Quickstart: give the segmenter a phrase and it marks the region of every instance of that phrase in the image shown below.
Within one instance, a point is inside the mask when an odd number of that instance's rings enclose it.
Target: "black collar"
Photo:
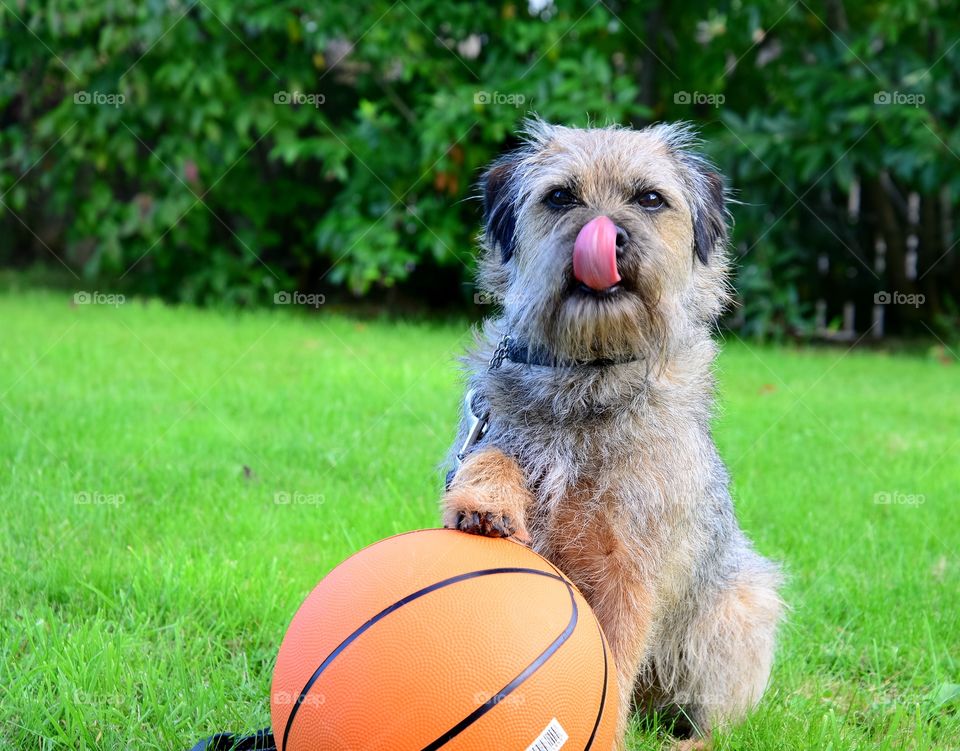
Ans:
[[[592,360],[566,360],[557,358],[541,350],[531,348],[528,344],[518,341],[509,335],[504,335],[500,341],[490,363],[491,370],[500,367],[504,359],[519,364],[560,368],[581,366],[590,367],[603,367],[634,362],[639,358],[631,357],[623,359],[603,358]]]

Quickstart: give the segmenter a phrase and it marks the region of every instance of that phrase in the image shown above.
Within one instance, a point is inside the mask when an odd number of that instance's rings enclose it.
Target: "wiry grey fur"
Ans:
[[[702,734],[719,722],[736,720],[759,700],[768,681],[780,608],[778,567],[757,554],[737,525],[729,490],[729,477],[710,434],[714,384],[712,364],[717,348],[711,333],[727,300],[727,217],[722,179],[694,149],[697,142],[688,127],[661,124],[640,132],[619,128],[569,129],[531,120],[523,147],[493,164],[485,182],[486,220],[479,284],[501,304],[502,313],[486,322],[466,360],[468,382],[490,414],[490,428],[478,449],[494,448],[519,465],[531,500],[515,524],[528,532],[533,548],[555,562],[579,586],[598,614],[617,661],[622,700],[633,694],[646,706],[679,705]],[[627,291],[607,300],[574,297],[570,292],[572,240],[582,225],[602,213],[631,233],[630,246],[621,261]],[[531,366],[508,362],[491,371],[487,363],[504,333],[562,360],[635,359],[618,365]],[[578,185],[584,205],[559,216],[543,208],[543,191],[552,185]],[[627,200],[634,184],[665,192],[671,201],[669,212],[651,218]],[[466,501],[451,490],[445,522],[454,527]],[[465,437],[465,422],[453,446],[455,453]]]

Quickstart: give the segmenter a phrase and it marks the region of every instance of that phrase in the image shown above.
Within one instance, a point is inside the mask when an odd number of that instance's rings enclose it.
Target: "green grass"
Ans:
[[[302,317],[285,310],[232,315],[132,301],[120,307],[71,306],[67,295],[19,290],[0,299],[0,574],[0,744],[11,749],[179,749],[218,729],[250,730],[268,725],[271,663],[288,621],[304,596],[331,567],[361,546],[396,532],[436,524],[440,479],[435,468],[448,447],[460,403],[454,355],[467,342],[466,325],[360,322],[328,313]],[[960,462],[960,368],[933,358],[824,350],[783,350],[729,342],[718,364],[722,405],[714,432],[733,474],[740,519],[763,553],[782,560],[791,578],[785,595],[792,607],[767,697],[752,718],[720,740],[721,747],[744,749],[957,748],[960,736]],[[635,749],[658,748],[663,737],[649,721],[635,731]],[[276,504],[276,492],[323,497],[324,503]],[[875,504],[877,493],[918,495],[914,503]]]

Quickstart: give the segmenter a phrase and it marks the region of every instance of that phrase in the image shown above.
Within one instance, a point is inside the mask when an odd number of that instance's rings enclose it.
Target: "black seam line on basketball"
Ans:
[[[525,567],[503,567],[468,572],[437,582],[402,598],[370,618],[342,641],[318,667],[304,686],[292,708],[285,727],[280,751],[286,751],[287,743],[294,719],[307,694],[322,673],[337,656],[357,638],[376,623],[405,605],[436,590],[471,579],[490,575],[516,573],[537,575],[563,582],[569,588],[562,576],[554,575],[549,572]]]
[[[598,629],[604,661],[604,673],[603,684],[600,703],[596,720],[593,729],[586,745],[583,751],[590,751],[595,739],[603,713],[608,683],[608,650],[606,641],[598,619],[596,623]],[[559,576],[563,574],[550,560],[545,561]]]
[[[593,729],[586,745],[583,751],[590,751],[595,739],[603,713],[605,702],[608,680],[608,666],[607,647],[605,642],[603,633],[598,620],[597,627],[604,659],[604,676],[599,708]]]
[[[571,602],[572,609],[570,621],[562,633],[529,665],[484,704],[430,744],[424,747],[421,751],[435,751],[458,735],[492,709],[517,688],[535,672],[553,655],[572,634],[578,621],[578,608],[575,598],[573,589],[569,583],[561,579],[567,587]]]

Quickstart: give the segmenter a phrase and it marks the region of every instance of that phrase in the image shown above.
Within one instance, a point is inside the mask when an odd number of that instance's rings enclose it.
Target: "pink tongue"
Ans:
[[[595,290],[601,291],[610,288],[621,280],[616,263],[616,227],[608,217],[601,215],[590,221],[581,229],[574,244],[573,267],[575,277],[582,283]]]

